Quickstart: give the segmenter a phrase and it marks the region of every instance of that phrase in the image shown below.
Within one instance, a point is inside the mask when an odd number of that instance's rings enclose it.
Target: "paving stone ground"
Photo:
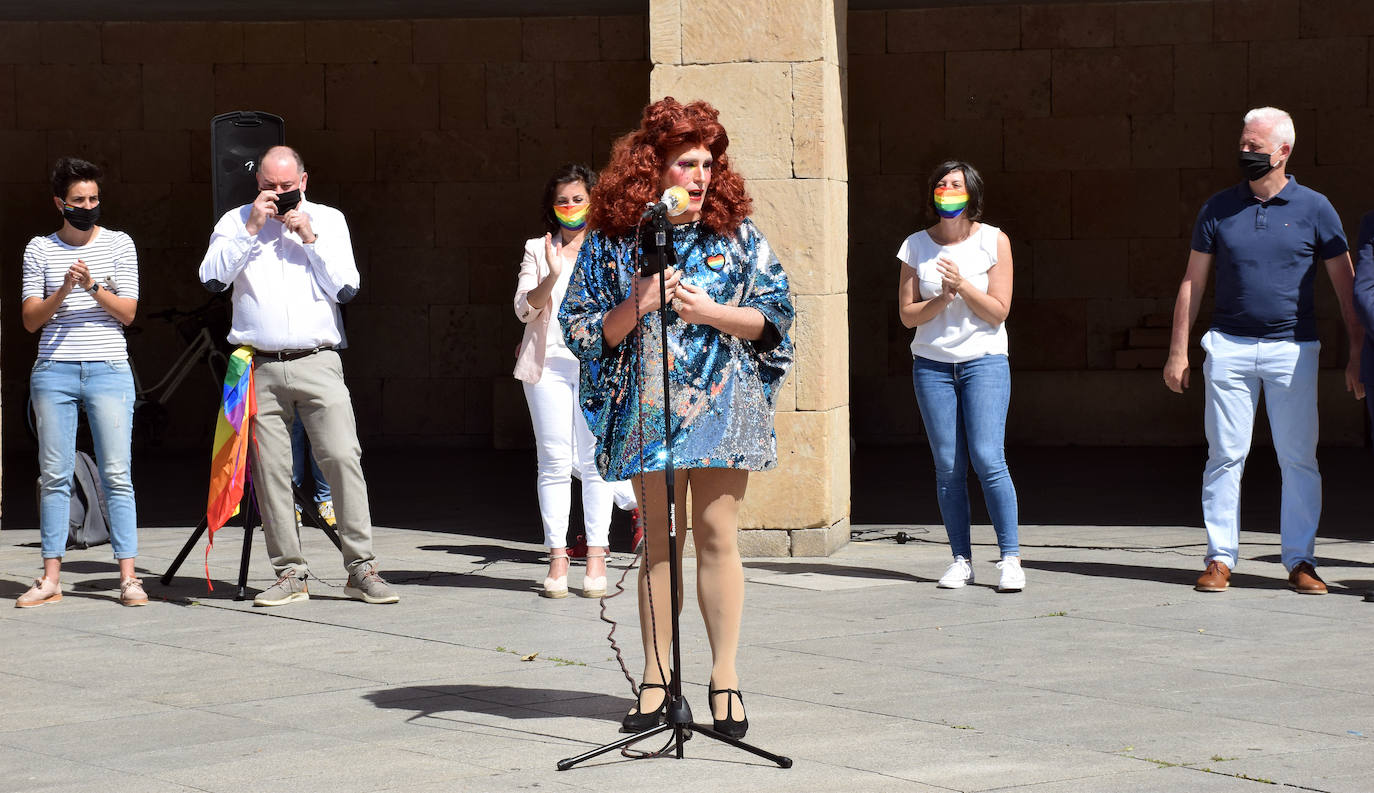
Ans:
[[[377,528],[377,555],[403,600],[394,606],[370,606],[344,598],[338,553],[312,530],[304,536],[317,573],[308,602],[262,610],[232,599],[241,532],[226,528],[208,559],[215,592],[207,592],[201,545],[170,587],[156,581],[190,532],[186,526],[142,529],[140,564],[153,603],[135,610],[118,606],[109,546],[69,553],[61,604],[0,611],[0,792],[283,791],[741,790],[758,791],[1264,791],[1273,786],[1344,793],[1374,791],[1374,601],[1374,545],[1364,540],[1319,540],[1319,566],[1333,593],[1319,598],[1287,591],[1275,534],[1246,533],[1232,591],[1208,595],[1191,590],[1203,550],[1199,528],[1161,525],[1021,527],[1028,588],[1021,594],[997,594],[991,529],[975,528],[977,585],[953,592],[934,588],[949,555],[938,526],[869,526],[831,559],[747,559],[747,604],[740,666],[751,726],[748,740],[796,761],[788,771],[699,736],[686,744],[686,759],[629,760],[613,753],[560,773],[555,762],[611,740],[632,697],[605,637],[596,600],[538,598],[543,549],[530,543],[396,527]],[[689,703],[703,717],[709,661],[688,559],[682,666]],[[0,598],[11,602],[38,570],[37,531],[0,531]],[[639,671],[633,592],[608,604],[633,671]],[[260,545],[254,553],[250,587],[269,586],[271,573]]]

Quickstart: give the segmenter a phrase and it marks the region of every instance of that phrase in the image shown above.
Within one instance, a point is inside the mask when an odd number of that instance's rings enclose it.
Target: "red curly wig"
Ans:
[[[684,148],[700,146],[709,150],[713,160],[712,174],[703,205],[701,218],[709,228],[721,235],[731,235],[752,212],[752,201],[747,194],[742,176],[731,168],[726,151],[729,144],[728,134],[718,120],[719,112],[705,101],[696,101],[684,106],[671,96],[645,107],[640,128],[618,139],[613,146],[611,157],[591,194],[590,225],[609,237],[623,236],[635,228],[647,204],[657,201],[660,197],[662,176],[668,166],[667,157]]]

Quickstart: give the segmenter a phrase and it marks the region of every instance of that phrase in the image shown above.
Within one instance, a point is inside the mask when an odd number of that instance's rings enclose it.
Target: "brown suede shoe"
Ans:
[[[1208,564],[1204,573],[1196,582],[1195,590],[1203,592],[1223,592],[1229,587],[1230,570],[1225,563],[1213,559]]]
[[[1312,564],[1307,562],[1301,562],[1289,574],[1289,587],[1299,593],[1318,595],[1327,594],[1328,590],[1326,585],[1317,574]]]

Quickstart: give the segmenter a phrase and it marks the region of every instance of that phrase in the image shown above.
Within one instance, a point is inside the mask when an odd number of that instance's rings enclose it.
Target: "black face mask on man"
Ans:
[[[1241,151],[1238,156],[1238,164],[1247,181],[1258,181],[1270,173],[1276,166],[1270,163],[1271,153],[1264,153]]]
[[[279,193],[276,202],[278,215],[284,215],[291,210],[296,208],[301,199],[301,192],[299,188],[288,191]]]
[[[100,215],[100,204],[90,208],[77,207],[64,204],[63,216],[72,227],[80,231],[88,231],[98,222]]]

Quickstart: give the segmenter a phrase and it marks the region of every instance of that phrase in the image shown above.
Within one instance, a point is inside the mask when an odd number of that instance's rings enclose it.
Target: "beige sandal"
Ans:
[[[568,597],[567,576],[566,572],[557,578],[546,576],[540,593],[542,597],[558,599]],[[557,549],[550,549],[549,553],[550,561],[550,571],[552,571],[553,562],[557,559],[567,560],[568,555],[565,547]]]
[[[581,596],[587,598],[600,598],[606,594],[606,577],[604,573],[598,577],[585,576]],[[600,559],[604,561],[608,556],[606,548],[588,548],[587,561],[589,568],[592,559]]]

